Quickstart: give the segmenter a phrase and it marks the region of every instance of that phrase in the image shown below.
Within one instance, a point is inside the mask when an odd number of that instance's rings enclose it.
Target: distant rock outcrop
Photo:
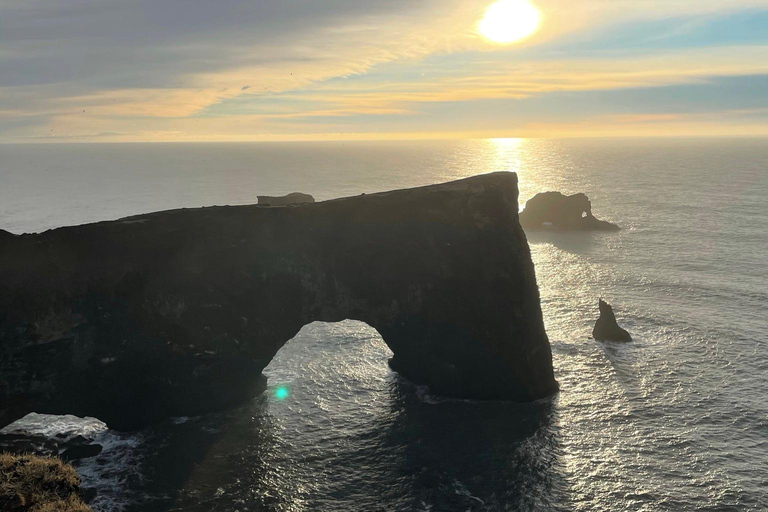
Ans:
[[[596,323],[592,333],[595,340],[600,341],[632,341],[631,335],[624,329],[619,326],[617,322],[611,305],[600,299],[599,306],[600,315]]]
[[[295,192],[282,196],[257,196],[258,202],[259,205],[274,206],[280,206],[296,204],[314,203],[315,199],[312,195]]]
[[[186,209],[148,214],[120,220],[50,230],[40,234],[0,236],[0,426],[31,411],[96,417],[118,430],[130,429],[165,417],[197,414],[239,403],[264,390],[266,378],[261,373],[282,346],[311,321],[360,320],[377,329],[392,352],[391,367],[415,383],[428,385],[434,393],[463,398],[527,401],[544,398],[557,390],[529,245],[519,223],[517,176],[513,173],[493,173],[444,184],[286,207],[241,206]]]
[[[592,214],[591,203],[588,197],[582,193],[567,196],[559,192],[546,192],[538,194],[527,202],[525,208],[520,214],[520,222],[524,229],[539,229],[549,227],[562,230],[620,230],[619,226],[596,218]]]

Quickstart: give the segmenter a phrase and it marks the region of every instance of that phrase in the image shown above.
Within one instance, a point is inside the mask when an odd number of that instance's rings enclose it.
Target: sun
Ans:
[[[493,43],[507,44],[519,41],[528,37],[538,30],[541,20],[541,14],[538,8],[528,0],[499,0],[488,7],[483,18],[478,24],[478,32]]]

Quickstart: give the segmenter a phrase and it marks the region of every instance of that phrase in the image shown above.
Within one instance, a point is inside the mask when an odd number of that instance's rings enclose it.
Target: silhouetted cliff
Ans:
[[[391,367],[415,382],[428,384],[435,393],[458,397],[528,401],[547,396],[556,390],[549,343],[544,329],[533,265],[517,211],[517,175],[510,173],[495,173],[444,184],[282,208],[246,206],[174,210],[20,236],[0,236],[0,407],[4,424],[30,411],[95,416],[122,430],[167,416],[193,414],[237,403],[264,389],[262,370],[281,347],[311,321],[362,320],[377,329],[393,352]]]

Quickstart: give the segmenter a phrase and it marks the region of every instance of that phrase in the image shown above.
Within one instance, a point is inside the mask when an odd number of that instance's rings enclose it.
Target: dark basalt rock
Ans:
[[[98,488],[91,488],[81,487],[82,498],[85,503],[90,505],[95,499],[98,495]]]
[[[0,451],[15,454],[24,454],[29,453],[40,456],[59,456],[66,461],[70,461],[97,456],[104,450],[102,446],[80,436],[72,439],[62,439],[54,437],[49,437],[27,432],[20,431],[9,433],[0,433]]]
[[[530,401],[550,395],[557,390],[528,243],[518,221],[516,174],[496,173],[438,185],[281,208],[242,206],[175,210],[86,225],[56,229],[39,234],[0,236],[0,402],[5,424],[30,411],[96,416],[115,429],[128,429],[169,416],[196,414],[245,401],[265,388],[262,370],[281,347],[311,321],[362,320],[377,329],[394,354],[390,366],[411,380],[428,385],[434,393],[457,397]]]
[[[520,214],[520,222],[524,229],[539,229],[547,227],[563,230],[620,230],[619,226],[596,218],[592,214],[591,203],[588,197],[582,193],[566,196],[559,192],[545,192],[536,195],[527,202],[524,210]]]
[[[65,461],[72,461],[81,459],[94,457],[100,454],[103,450],[103,446],[96,443],[91,444],[76,445],[66,449],[60,455],[61,459]]]
[[[280,206],[296,204],[313,203],[315,202],[314,197],[308,194],[295,192],[282,196],[257,196],[258,204],[268,206]]]
[[[19,433],[0,433],[0,452],[5,452],[15,454],[22,454],[29,453],[41,456],[56,456],[59,452],[59,443],[53,439],[29,433],[17,432]]]
[[[611,305],[600,299],[599,306],[600,315],[596,323],[592,333],[595,340],[600,341],[621,341],[625,342],[632,341],[631,335],[624,329],[619,326],[617,322]]]

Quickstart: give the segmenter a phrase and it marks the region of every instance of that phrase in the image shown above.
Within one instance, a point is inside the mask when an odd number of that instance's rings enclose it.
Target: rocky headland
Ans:
[[[526,202],[525,208],[520,214],[520,222],[524,229],[541,229],[545,228],[561,230],[600,230],[611,231],[620,230],[619,226],[597,218],[593,216],[591,202],[585,194],[579,193],[567,196],[559,192],[552,191],[538,194]]]
[[[393,353],[390,366],[413,382],[427,384],[434,393],[456,397],[529,401],[548,396],[557,390],[529,246],[518,219],[517,175],[510,173],[494,173],[438,185],[279,208],[258,205],[174,210],[26,235],[0,234],[0,405],[2,426],[31,411],[97,417],[115,429],[130,429],[169,416],[195,414],[232,405],[250,398],[266,387],[262,371],[280,348],[311,321],[362,320],[377,329]]]

